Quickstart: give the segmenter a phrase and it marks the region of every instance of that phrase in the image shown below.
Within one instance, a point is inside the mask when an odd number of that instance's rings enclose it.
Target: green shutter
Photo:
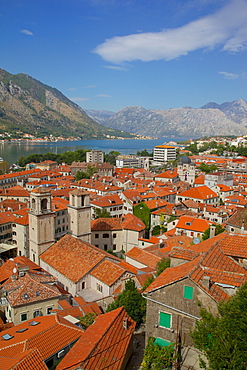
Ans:
[[[162,312],[160,312],[160,317],[159,326],[161,326],[166,328],[170,328],[171,326],[171,314],[166,313]]]
[[[185,286],[184,287],[184,298],[192,300],[193,299],[194,289],[193,287]]]
[[[162,347],[164,347],[172,344],[172,342],[165,340],[161,338],[156,338],[153,344],[157,344]]]

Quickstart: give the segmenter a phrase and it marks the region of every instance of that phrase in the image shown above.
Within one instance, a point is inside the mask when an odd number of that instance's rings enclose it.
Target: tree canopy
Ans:
[[[108,305],[106,313],[107,312],[108,312],[120,307],[124,306],[125,309],[131,318],[139,324],[143,322],[146,312],[146,301],[138,291],[135,285],[135,282],[131,279],[129,279],[125,284],[125,288],[122,293],[119,294],[116,299],[112,303]]]
[[[143,221],[146,226],[146,231],[149,230],[150,224],[150,210],[148,207],[145,203],[146,202],[141,202],[134,207],[133,214],[137,217]]]
[[[45,160],[50,160],[55,161],[60,164],[63,163],[70,165],[74,162],[82,162],[86,161],[86,153],[88,150],[79,149],[75,151],[69,151],[59,154],[52,153],[38,154],[32,154],[26,157],[22,156],[21,156],[17,162],[19,166],[23,167],[27,164],[32,162],[37,163],[41,162]]]
[[[110,212],[105,209],[98,208],[94,207],[93,212],[94,210],[95,219],[100,218],[111,218],[111,216]]]
[[[201,320],[197,321],[195,329],[191,334],[195,347],[199,349],[206,357],[208,361],[207,365],[205,361],[201,360],[201,365],[204,369],[213,370],[243,370],[247,368],[247,282],[239,288],[236,294],[227,301],[221,302],[218,306],[218,313],[215,317],[209,310],[201,307]]]
[[[225,231],[225,230],[222,225],[218,224],[214,224],[211,226],[215,226],[215,235],[217,235]],[[202,235],[202,240],[206,240],[209,239],[210,235],[210,226],[209,228],[205,230],[205,231]]]
[[[173,345],[165,346],[160,346],[159,344],[155,344],[155,338],[153,337],[149,337],[144,353],[143,361],[142,362],[141,366],[141,370],[157,370],[170,369],[176,358],[175,357],[174,353],[175,353]]]
[[[199,165],[199,170],[206,173],[211,173],[216,171],[217,170],[217,166],[215,164],[209,165],[205,163],[201,163],[200,167]]]
[[[104,161],[113,165],[117,164],[116,163],[116,158],[119,154],[120,156],[120,153],[116,151],[111,151],[107,154],[105,154],[104,160],[106,160]]]

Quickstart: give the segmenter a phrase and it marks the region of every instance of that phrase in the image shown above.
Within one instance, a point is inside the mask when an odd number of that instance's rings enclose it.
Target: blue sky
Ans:
[[[233,101],[241,98],[247,100],[247,0],[85,0],[0,0],[0,67],[14,74],[23,72],[57,89],[84,109],[100,109],[117,111],[125,107],[137,105],[149,109],[164,109],[188,106],[198,108],[208,102],[213,101],[219,104],[228,101]]]

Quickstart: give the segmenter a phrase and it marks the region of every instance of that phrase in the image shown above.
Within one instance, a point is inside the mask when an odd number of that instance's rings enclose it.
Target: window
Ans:
[[[193,298],[194,293],[194,289],[193,287],[185,286],[184,287],[184,298],[192,300]]]
[[[113,244],[113,249],[115,252],[116,248],[116,244]]]
[[[22,322],[27,320],[27,313],[22,313],[20,316],[20,321]]]
[[[35,318],[42,315],[42,314],[41,310],[35,310],[33,313],[33,318]]]
[[[171,314],[163,312],[160,312],[159,315],[159,326],[167,328],[170,328],[171,326]]]
[[[103,238],[109,238],[109,234],[108,233],[104,233],[106,234],[103,234]]]
[[[51,315],[50,314],[53,308],[51,307],[47,307],[46,312],[47,310],[47,315]]]
[[[95,238],[99,238],[99,234],[95,234]]]
[[[97,283],[97,290],[101,292],[102,294],[103,289],[102,285],[101,285]]]
[[[116,238],[117,237],[116,233],[113,233],[113,238]]]
[[[104,250],[106,251],[108,247],[108,245],[106,243],[104,246]]]

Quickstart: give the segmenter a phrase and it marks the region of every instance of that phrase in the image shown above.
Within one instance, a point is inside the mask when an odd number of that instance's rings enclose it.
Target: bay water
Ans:
[[[111,151],[116,151],[122,154],[135,154],[139,151],[146,149],[148,152],[152,152],[154,146],[169,142],[170,141],[181,141],[190,139],[182,136],[178,138],[174,137],[167,137],[163,138],[146,140],[139,139],[109,140],[89,140],[71,141],[49,142],[16,142],[12,143],[8,142],[0,144],[0,156],[11,165],[17,161],[22,156],[26,157],[31,154],[37,153],[40,154],[44,154],[48,152],[59,154],[68,151],[74,151],[80,149],[86,150],[87,149],[92,149],[101,150],[107,154]]]

